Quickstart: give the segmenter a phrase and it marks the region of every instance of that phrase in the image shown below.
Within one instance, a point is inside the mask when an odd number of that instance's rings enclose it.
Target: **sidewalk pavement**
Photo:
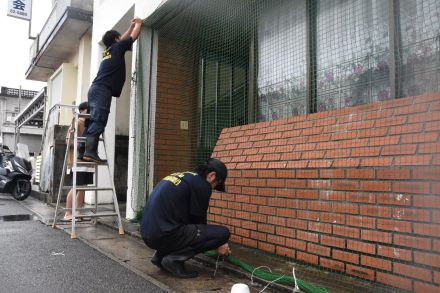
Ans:
[[[175,278],[150,263],[154,251],[148,248],[141,239],[138,225],[125,220],[123,222],[126,236],[118,236],[116,222],[110,217],[97,219],[99,224],[95,225],[90,222],[78,222],[77,229],[78,238],[100,252],[168,292],[230,292],[231,287],[238,282],[248,284],[252,292],[260,292],[269,282],[254,277],[254,284],[251,284],[251,274],[227,262],[219,263],[215,277],[216,260],[200,254],[186,263],[191,267],[199,272],[199,276],[195,279],[181,279]],[[371,283],[334,273],[325,272],[305,265],[293,263],[285,259],[264,253],[260,251],[235,245],[230,246],[235,257],[256,267],[263,266],[271,268],[272,272],[288,275],[292,275],[292,266],[294,266],[296,277],[316,286],[327,288],[329,292],[393,292],[386,288],[376,286]],[[55,208],[32,197],[20,203],[38,216],[41,222],[47,225],[52,225]],[[263,292],[292,292],[294,287],[273,283]],[[56,226],[68,233],[70,229],[70,223]]]

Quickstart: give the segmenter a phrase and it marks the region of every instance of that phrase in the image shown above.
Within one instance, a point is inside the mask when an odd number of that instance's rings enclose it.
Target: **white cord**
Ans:
[[[282,276],[270,282],[260,291],[258,292],[261,293],[269,286],[273,283],[274,283],[279,280],[283,278],[285,275],[282,275]]]
[[[256,268],[255,268],[252,273],[251,276],[251,285],[254,285],[253,278],[254,272],[260,268],[266,268],[268,269],[270,273],[272,273],[271,269],[269,267],[265,266],[260,266]]]
[[[215,270],[213,276],[214,277],[215,277],[219,266],[219,261],[220,255],[217,255],[216,265],[215,266]]]
[[[296,293],[301,292],[299,286],[298,286],[294,268],[293,266],[292,270],[295,286],[293,290],[294,293]],[[269,267],[265,266],[259,266],[253,270],[251,277],[251,285],[254,285],[253,278],[255,271],[261,268],[266,268],[268,269],[270,273],[272,273],[271,269]],[[261,293],[269,287],[270,285],[283,278],[286,275],[282,275],[282,276],[268,283],[259,293]]]
[[[295,270],[293,266],[292,270],[295,286],[295,287],[293,291],[294,293],[299,292],[300,292],[300,289],[297,283],[296,275],[295,274]]]

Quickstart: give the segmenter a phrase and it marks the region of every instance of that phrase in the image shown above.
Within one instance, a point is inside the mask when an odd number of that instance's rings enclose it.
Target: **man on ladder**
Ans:
[[[119,97],[121,93],[125,80],[126,71],[125,66],[125,53],[132,48],[132,44],[138,37],[140,33],[142,22],[140,18],[137,17],[132,20],[128,29],[122,36],[116,31],[112,30],[106,32],[103,37],[102,41],[106,45],[106,49],[103,53],[103,58],[98,73],[91,86],[88,93],[88,104],[89,114],[83,114],[75,111],[72,127],[74,152],[72,168],[73,172],[72,186],[64,186],[67,167],[67,158],[68,152],[66,151],[55,212],[53,227],[56,228],[58,213],[64,211],[71,212],[71,238],[76,239],[76,221],[78,217],[76,201],[76,196],[72,196],[72,201],[71,208],[67,207],[64,209],[60,209],[60,201],[63,189],[71,189],[71,193],[75,195],[77,191],[83,191],[88,190],[95,191],[95,209],[86,208],[81,210],[94,210],[94,213],[86,216],[92,217],[117,216],[117,219],[120,235],[124,234],[113,178],[108,162],[99,158],[97,150],[100,139],[100,135],[104,132],[111,106],[112,96]],[[111,186],[99,187],[96,181],[94,186],[77,186],[77,173],[79,165],[83,167],[88,166],[94,166],[95,174],[97,179],[98,165],[106,165],[110,180]],[[113,195],[114,211],[98,213],[97,198],[97,191],[102,191],[107,190],[112,191]],[[89,122],[86,133],[85,144],[85,149],[82,162],[78,162],[78,155],[77,150],[79,141],[84,139],[78,136],[78,123],[80,118],[88,118]],[[104,137],[103,139],[104,151],[107,152],[107,147]],[[68,144],[69,146],[72,138],[69,137]]]
[[[103,58],[98,73],[91,86],[88,92],[88,98],[90,117],[90,122],[86,134],[86,142],[83,160],[90,162],[102,163],[103,162],[97,153],[100,135],[104,132],[107,122],[111,104],[112,96],[119,97],[121,93],[126,78],[125,57],[125,53],[132,48],[133,43],[139,36],[142,24],[142,20],[137,17],[131,21],[130,26],[126,32],[122,35],[116,31],[112,30],[106,32],[102,39],[107,49],[103,53]]]

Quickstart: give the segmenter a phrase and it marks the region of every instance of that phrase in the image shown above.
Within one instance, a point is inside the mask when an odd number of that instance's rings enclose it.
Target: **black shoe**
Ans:
[[[164,257],[161,264],[164,269],[176,277],[181,278],[194,278],[198,276],[198,272],[196,271],[187,271],[184,266],[184,261],[174,260],[171,257],[167,256],[165,257]]]
[[[89,162],[93,162],[98,163],[98,164],[107,162],[107,160],[100,159],[98,155],[88,154],[89,155],[84,155],[82,159],[84,161]]]
[[[79,143],[78,142],[77,149],[77,156],[79,160],[83,160],[83,158],[85,150],[85,143],[83,142]]]
[[[151,259],[151,263],[158,267],[158,268],[163,269],[163,268],[161,264],[163,257],[156,251]]]
[[[88,136],[86,140],[85,149],[84,154],[82,159],[88,162],[103,163],[107,162],[107,160],[103,160],[98,156],[97,151],[98,146],[99,142],[99,136]]]
[[[175,252],[164,257],[161,263],[162,267],[173,275],[179,278],[194,278],[198,276],[198,271],[187,271],[184,266],[184,262],[197,254],[192,248],[188,247],[180,251]]]

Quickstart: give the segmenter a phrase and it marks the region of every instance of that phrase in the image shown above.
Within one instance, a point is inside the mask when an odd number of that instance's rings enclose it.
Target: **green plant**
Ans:
[[[143,207],[139,209],[135,212],[135,216],[134,218],[130,220],[130,222],[135,223],[140,223],[142,219],[143,209]]]

